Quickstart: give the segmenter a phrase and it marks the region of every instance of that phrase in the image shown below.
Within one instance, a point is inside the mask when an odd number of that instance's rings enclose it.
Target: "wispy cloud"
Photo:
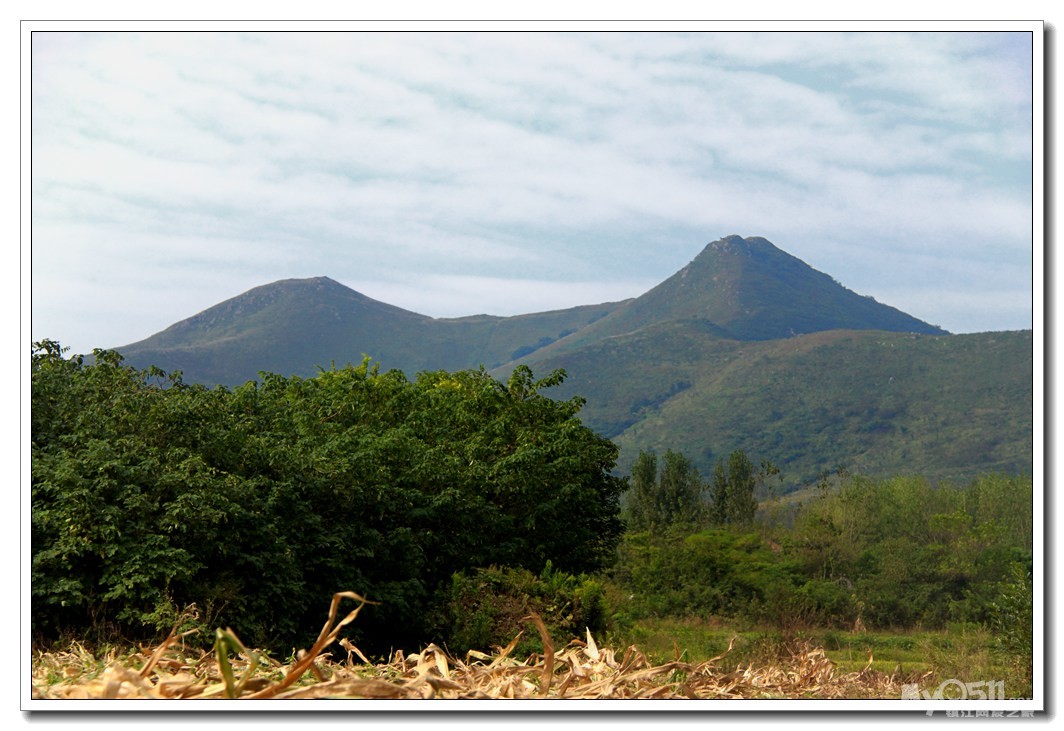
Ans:
[[[519,303],[534,311],[569,305],[572,291],[616,299],[636,295],[685,264],[707,242],[725,234],[762,235],[858,290],[909,293],[914,271],[926,272],[928,245],[938,249],[929,281],[959,280],[963,261],[986,262],[987,271],[1012,276],[997,291],[1029,292],[1031,231],[1030,34],[853,33],[579,34],[186,33],[33,34],[34,335],[59,338],[81,349],[132,342],[192,313],[187,292],[202,293],[203,307],[272,279],[320,274],[398,298],[391,303],[433,315],[489,312]],[[980,328],[968,315],[981,293],[965,288],[947,299],[905,294],[930,311],[916,314],[952,330]],[[122,319],[95,315],[92,292],[122,291],[130,306]],[[999,309],[1014,327],[1030,326],[1030,302],[1003,299]],[[501,280],[520,297],[496,298]]]

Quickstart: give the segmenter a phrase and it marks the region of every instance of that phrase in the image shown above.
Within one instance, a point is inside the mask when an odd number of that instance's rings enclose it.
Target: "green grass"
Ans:
[[[608,634],[606,644],[616,647],[636,646],[654,662],[662,663],[674,660],[679,656],[690,662],[703,662],[721,654],[726,650],[732,638],[736,636],[743,638],[743,643],[754,641],[759,632],[740,631],[721,623],[694,618],[663,618],[642,620],[622,630],[616,630]]]

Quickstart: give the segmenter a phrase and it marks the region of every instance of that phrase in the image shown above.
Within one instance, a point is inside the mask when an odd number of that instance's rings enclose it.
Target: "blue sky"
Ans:
[[[521,33],[396,33],[36,32],[32,42],[32,336],[59,340],[77,353],[134,342],[252,287],[285,278],[326,275],[373,298],[436,317],[534,312],[637,296],[684,266],[709,242],[730,234],[761,236],[853,289],[956,333],[1032,327],[1032,33],[937,32],[911,22],[912,32],[813,32]]]

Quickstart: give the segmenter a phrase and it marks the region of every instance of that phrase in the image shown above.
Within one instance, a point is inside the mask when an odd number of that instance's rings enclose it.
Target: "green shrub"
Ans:
[[[561,647],[573,639],[584,639],[587,629],[597,635],[605,631],[607,614],[604,589],[601,583],[585,575],[575,575],[556,570],[549,563],[538,576],[527,569],[493,567],[454,573],[450,586],[438,599],[436,614],[442,621],[437,631],[451,652],[461,654],[471,650],[486,652],[494,648],[507,646],[520,632],[524,633],[515,650],[518,657],[545,651],[539,634],[530,620],[533,612],[542,619],[555,645]]]
[[[1015,564],[1010,569],[1010,577],[999,584],[997,600],[990,605],[993,612],[987,625],[992,637],[992,650],[1010,666],[1018,695],[1030,697],[1033,680],[1033,593],[1032,574],[1029,567]]]
[[[634,617],[717,616],[756,620],[779,617],[789,611],[795,581],[794,566],[790,560],[774,552],[760,533],[744,531],[734,528],[715,528],[688,534],[679,527],[657,533],[645,532],[625,535],[611,576],[631,598],[626,604],[626,612]]]
[[[853,627],[856,621],[860,617],[863,604],[859,602],[852,586],[840,582],[821,579],[811,579],[803,584],[797,591],[803,616],[812,624],[820,626],[849,629]]]

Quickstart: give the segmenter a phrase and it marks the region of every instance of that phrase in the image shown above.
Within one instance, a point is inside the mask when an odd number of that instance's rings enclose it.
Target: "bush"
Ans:
[[[862,603],[857,600],[853,587],[837,581],[829,581],[821,579],[813,579],[804,583],[797,591],[802,615],[808,623],[820,626],[849,629],[855,626],[857,619],[861,618]]]
[[[999,583],[997,600],[992,605],[993,613],[992,618],[987,624],[993,638],[992,646],[995,652],[1007,661],[1019,683],[1018,695],[1029,696],[1033,681],[1033,593],[1032,574],[1029,567],[1014,564],[1011,568],[1009,578]]]
[[[619,558],[612,572],[613,579],[631,596],[627,612],[634,617],[719,616],[757,620],[776,617],[787,611],[795,583],[794,568],[789,560],[774,553],[759,533],[729,528],[708,529],[688,535],[682,528],[677,527],[663,532],[627,534],[619,550]]]
[[[520,632],[524,633],[514,651],[520,657],[545,651],[541,639],[529,619],[532,613],[539,614],[556,646],[563,646],[573,639],[583,639],[587,630],[598,635],[606,630],[605,592],[601,583],[584,575],[579,576],[555,570],[549,563],[538,576],[527,569],[492,567],[456,573],[446,591],[440,594],[436,615],[444,619],[437,632],[452,653],[461,654],[471,650],[486,652],[498,647],[506,647]]]
[[[800,562],[799,571],[811,582],[803,591],[826,622],[846,615],[845,593],[830,585],[844,586],[861,601],[851,608],[860,611],[866,624],[879,627],[943,627],[950,621],[988,622],[994,611],[993,604],[1011,565],[1030,563],[1032,498],[1030,478],[981,477],[966,488],[934,483],[911,476],[879,481],[853,477],[842,483],[837,492],[826,492],[798,510],[791,539]]]

